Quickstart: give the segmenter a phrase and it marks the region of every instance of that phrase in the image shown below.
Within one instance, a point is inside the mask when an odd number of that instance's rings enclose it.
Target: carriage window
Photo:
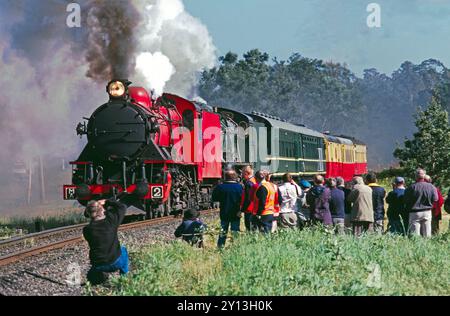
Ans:
[[[323,149],[322,148],[318,148],[318,153],[319,159],[318,170],[319,172],[324,171],[323,153]]]

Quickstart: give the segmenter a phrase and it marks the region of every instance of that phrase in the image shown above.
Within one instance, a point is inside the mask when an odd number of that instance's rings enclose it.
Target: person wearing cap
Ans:
[[[252,166],[247,166],[242,169],[243,182],[244,186],[241,204],[241,211],[244,215],[244,222],[247,232],[252,230],[251,224],[252,226],[252,221],[253,201],[252,194],[251,196],[253,186],[257,183],[254,176],[254,172]]]
[[[369,173],[366,177],[366,181],[368,185],[372,190],[372,198],[374,217],[374,231],[379,234],[382,234],[384,231],[384,219],[385,215],[384,200],[386,196],[386,192],[384,188],[380,186],[377,182],[377,176],[373,173]]]
[[[280,227],[285,228],[292,228],[297,227],[297,214],[296,216],[297,208],[297,203],[301,189],[297,187],[290,174],[287,173],[282,176],[283,184],[278,187],[278,193],[280,204]]]
[[[409,233],[413,235],[425,237],[431,237],[431,231],[432,211],[434,203],[438,201],[438,196],[436,188],[432,184],[425,181],[426,171],[422,169],[417,169],[416,174],[416,182],[406,189],[405,194],[405,205],[406,209],[409,213]]]
[[[432,228],[432,235],[436,235],[439,234],[440,228],[440,222],[442,219],[442,207],[444,203],[444,200],[443,196],[438,187],[436,187],[437,194],[438,196],[438,200],[433,204],[432,213],[432,220],[431,224]],[[425,176],[425,181],[432,184],[432,178],[428,175]]]
[[[217,246],[222,249],[225,245],[229,229],[231,228],[232,233],[234,237],[237,237],[240,231],[240,222],[242,214],[241,211],[241,204],[243,192],[243,188],[241,184],[237,182],[237,173],[233,170],[229,170],[225,172],[225,181],[221,184],[217,185],[213,191],[212,196],[213,202],[220,202],[220,211],[221,231],[218,239]]]
[[[393,183],[393,191],[389,192],[386,198],[386,202],[389,206],[387,211],[388,223],[388,228],[390,233],[406,235],[409,221],[407,217],[409,215],[405,211],[404,199],[405,189],[406,191],[404,178],[400,177],[396,177]]]
[[[185,241],[194,246],[203,247],[203,235],[207,228],[207,225],[202,222],[199,217],[200,213],[198,210],[192,209],[188,209],[184,211],[184,215],[182,223],[180,225],[176,230],[174,234],[177,238],[181,238]]]
[[[255,178],[257,182],[256,191],[254,197],[254,209],[253,211],[254,217],[253,217],[255,225],[262,231],[266,234],[271,233],[273,228],[274,215],[275,211],[275,200],[276,192],[273,185],[266,181],[265,171],[259,171],[255,173]]]
[[[333,224],[330,209],[331,192],[328,188],[324,186],[324,179],[322,175],[314,175],[314,185],[312,188],[307,194],[306,198],[307,202],[310,207],[310,215],[312,224],[318,224],[320,223],[326,226],[332,226]]]

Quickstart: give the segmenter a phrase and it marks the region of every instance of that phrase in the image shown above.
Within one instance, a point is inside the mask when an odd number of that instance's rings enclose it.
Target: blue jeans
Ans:
[[[245,226],[247,231],[250,231],[255,230],[252,227],[253,224],[252,221],[253,214],[251,213],[246,213],[248,212],[244,213],[244,220]]]
[[[261,216],[261,219],[257,219],[259,218],[255,216],[253,217],[254,223],[254,225],[259,228],[258,229],[266,234],[270,234],[272,230],[273,225],[274,217],[271,213],[270,215],[265,215]]]
[[[227,221],[221,220],[221,230],[218,241],[218,247],[222,249],[225,245],[228,232],[228,231],[231,225],[231,229],[232,233],[236,234],[240,232],[240,220],[232,221]]]
[[[390,233],[404,235],[405,232],[402,221],[399,219],[397,220],[389,220],[389,231]]]
[[[103,273],[110,273],[114,272],[119,271],[121,275],[126,275],[129,271],[129,258],[127,248],[123,246],[121,248],[121,254],[119,258],[112,264],[100,266],[92,266],[88,273],[88,280],[94,285],[102,283],[105,281],[104,278]]]

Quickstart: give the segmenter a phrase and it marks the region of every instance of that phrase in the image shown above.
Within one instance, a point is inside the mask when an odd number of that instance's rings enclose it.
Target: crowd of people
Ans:
[[[212,194],[212,202],[220,203],[220,221],[221,229],[217,243],[220,249],[225,246],[229,229],[235,237],[240,233],[241,221],[243,217],[246,231],[267,234],[273,233],[278,229],[302,229],[308,226],[322,225],[338,234],[350,233],[358,237],[367,232],[384,234],[386,225],[389,233],[428,237],[438,233],[444,202],[441,192],[432,184],[432,180],[423,169],[416,170],[416,182],[406,187],[404,178],[398,176],[392,184],[393,190],[387,194],[384,188],[378,184],[376,174],[370,173],[364,178],[356,175],[351,182],[346,183],[342,177],[324,179],[323,175],[315,175],[312,182],[302,179],[298,184],[289,173],[283,175],[282,182],[277,185],[272,181],[269,172],[262,170],[254,172],[251,166],[243,168],[240,182],[237,172],[231,169],[226,171],[224,181],[215,187]],[[88,274],[88,280],[93,284],[99,284],[105,281],[105,273],[118,271],[122,274],[128,274],[128,256],[127,249],[120,245],[117,232],[127,210],[126,201],[103,200],[90,202],[86,208],[85,215],[92,220],[84,229],[84,236],[90,247],[90,259],[92,266]],[[201,247],[203,243],[203,235],[208,226],[199,218],[199,210],[189,209],[184,212],[184,219],[174,234],[192,245]],[[445,202],[445,211],[450,212],[450,196]],[[385,211],[385,200],[388,205],[387,215]],[[385,225],[386,214],[389,224]]]
[[[364,177],[355,176],[351,182],[346,183],[342,177],[325,179],[322,175],[315,175],[312,182],[301,180],[298,184],[289,173],[283,174],[282,181],[278,185],[271,181],[270,173],[263,170],[254,173],[250,165],[242,170],[242,182],[238,181],[238,175],[233,169],[225,172],[225,180],[213,190],[212,201],[220,203],[221,232],[216,246],[224,248],[229,229],[235,237],[240,231],[241,221],[243,217],[246,231],[259,231],[268,235],[280,228],[301,228],[321,224],[339,234],[349,233],[359,237],[364,233],[371,232],[378,234],[389,233],[428,237],[439,232],[439,223],[441,219],[444,200],[440,190],[432,184],[432,180],[423,169],[417,169],[415,182],[407,188],[403,177],[396,177],[392,184],[393,189],[388,195],[384,188],[378,184],[376,175],[372,172]],[[450,199],[446,199],[446,210],[450,210]],[[384,223],[387,214],[388,223]],[[385,211],[385,201],[388,207]]]

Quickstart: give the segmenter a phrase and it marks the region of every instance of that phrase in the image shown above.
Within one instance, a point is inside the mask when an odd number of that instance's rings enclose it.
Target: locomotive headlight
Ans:
[[[120,81],[114,81],[108,84],[108,92],[111,97],[116,98],[120,98],[124,96],[126,92],[126,88],[124,83]]]

